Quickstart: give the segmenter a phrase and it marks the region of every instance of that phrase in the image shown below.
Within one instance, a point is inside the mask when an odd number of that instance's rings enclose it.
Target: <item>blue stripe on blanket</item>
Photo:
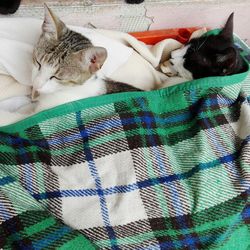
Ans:
[[[43,193],[39,193],[33,194],[33,197],[38,200],[46,199],[49,198],[66,197],[91,196],[98,195],[102,197],[106,195],[129,192],[139,189],[147,188],[159,184],[164,184],[178,180],[183,180],[189,178],[195,174],[203,170],[209,169],[217,166],[220,164],[228,163],[232,162],[238,158],[240,154],[241,150],[246,144],[250,143],[250,135],[242,143],[241,148],[237,151],[235,153],[226,155],[215,160],[207,163],[202,163],[196,166],[190,170],[184,173],[165,176],[160,177],[156,178],[152,178],[141,181],[128,185],[124,185],[118,186],[102,189],[100,183],[98,184],[97,189],[92,189],[70,190],[63,190]],[[95,179],[97,173],[94,173]],[[108,224],[108,220],[104,222]],[[102,204],[103,207],[106,204]],[[91,166],[92,168],[95,166]],[[103,217],[106,218],[108,217]]]
[[[111,244],[111,249],[115,250],[119,249],[117,246],[117,242],[114,230],[111,225],[109,217],[109,214],[107,206],[105,197],[101,183],[100,176],[99,178],[98,172],[95,165],[93,156],[88,143],[88,136],[87,131],[84,126],[81,116],[81,112],[76,112],[76,119],[79,130],[84,142],[83,147],[84,152],[88,163],[89,169],[94,180],[97,191],[99,197],[102,215],[103,221],[107,231]]]

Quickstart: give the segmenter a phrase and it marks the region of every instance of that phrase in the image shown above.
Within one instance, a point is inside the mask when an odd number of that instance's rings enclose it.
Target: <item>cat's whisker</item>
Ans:
[[[208,37],[206,37],[206,38],[200,45],[197,50],[198,52],[202,47],[202,45],[203,47],[206,42]]]
[[[194,47],[191,47],[191,51],[194,52],[196,51]]]

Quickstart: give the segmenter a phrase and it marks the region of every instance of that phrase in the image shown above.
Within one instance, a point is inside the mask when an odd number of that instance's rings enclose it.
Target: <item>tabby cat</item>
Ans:
[[[63,89],[67,91],[75,86],[84,85],[84,89],[82,94],[84,98],[88,97],[120,92],[137,91],[141,90],[127,84],[113,81],[109,79],[103,79],[97,76],[97,73],[104,63],[107,57],[107,52],[105,48],[94,46],[89,39],[78,33],[67,28],[65,24],[45,5],[45,15],[42,27],[42,33],[37,43],[34,48],[33,55],[32,90],[31,99],[26,96],[21,96],[9,98],[0,102],[0,109],[11,112],[26,113],[32,113],[36,105],[34,101],[37,101],[40,94],[47,94],[56,92]]]
[[[105,61],[107,56],[106,48],[93,46],[89,39],[78,33],[67,28],[65,24],[45,5],[45,15],[44,22],[42,26],[42,33],[38,42],[34,49],[33,56],[33,62],[34,66],[32,74],[33,82],[33,98],[39,93],[50,93],[69,86],[75,86],[83,84],[87,85],[88,84],[90,88],[96,88],[96,95],[125,91],[134,91],[138,89],[126,84],[109,81],[98,78],[95,73],[101,68]]]

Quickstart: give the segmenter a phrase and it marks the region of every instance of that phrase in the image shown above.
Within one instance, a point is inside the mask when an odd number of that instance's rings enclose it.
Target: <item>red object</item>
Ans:
[[[182,43],[187,43],[190,37],[193,32],[199,29],[199,27],[193,27],[191,28],[185,28],[169,29],[159,30],[140,32],[134,32],[128,33],[131,35],[135,37],[139,40],[147,44],[153,45],[165,39],[170,38],[177,40]]]

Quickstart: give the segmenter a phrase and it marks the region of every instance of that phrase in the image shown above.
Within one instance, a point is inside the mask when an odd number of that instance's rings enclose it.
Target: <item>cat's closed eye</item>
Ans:
[[[50,79],[51,80],[55,79],[56,80],[60,82],[62,84],[66,83],[67,84],[75,84],[73,85],[79,84],[79,83],[75,81],[70,79],[66,79],[60,78],[56,76],[51,76]]]
[[[38,64],[38,70],[42,69],[41,68],[41,64],[35,57],[34,59],[34,63],[35,62],[37,66]]]
[[[50,80],[55,79],[61,81],[63,79],[61,79],[56,76],[52,76],[51,75]]]

